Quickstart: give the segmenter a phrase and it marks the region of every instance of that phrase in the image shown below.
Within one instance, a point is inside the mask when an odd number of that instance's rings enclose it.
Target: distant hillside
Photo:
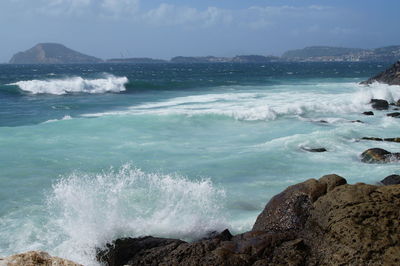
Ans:
[[[200,57],[185,57],[181,56],[175,57],[170,60],[171,63],[260,63],[275,62],[281,60],[279,59],[281,58],[272,56],[250,55],[239,55],[241,56],[229,57],[216,57],[212,56]]]
[[[168,63],[168,61],[159,59],[145,58],[119,58],[114,59],[109,59],[105,61],[108,63],[119,63],[136,64],[143,64],[162,63]]]
[[[68,48],[61,44],[53,43],[41,43],[28,50],[24,52],[20,52],[14,55],[11,59],[9,63],[14,64],[71,64],[94,63],[100,63],[104,61],[100,59],[80,53]]]
[[[393,62],[400,59],[400,46],[391,46],[368,50],[369,49],[351,48],[336,47],[322,46],[313,46],[301,49],[295,50],[291,50],[286,52],[282,55],[282,59],[286,61],[310,61],[314,62],[337,61],[348,61],[355,62],[364,61],[389,62]]]

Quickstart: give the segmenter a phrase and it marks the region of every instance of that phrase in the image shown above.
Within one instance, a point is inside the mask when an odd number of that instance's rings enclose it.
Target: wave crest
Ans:
[[[129,81],[127,77],[118,77],[108,74],[102,78],[96,79],[85,79],[81,77],[72,77],[64,79],[35,80],[21,81],[10,84],[8,84],[17,86],[22,90],[34,94],[48,94],[61,95],[69,93],[96,93],[117,92],[121,92],[126,90],[125,86]]]

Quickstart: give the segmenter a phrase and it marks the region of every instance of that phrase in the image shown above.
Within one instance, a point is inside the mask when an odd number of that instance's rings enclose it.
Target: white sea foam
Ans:
[[[67,115],[66,114],[63,118],[59,119],[51,119],[44,122],[42,123],[50,123],[60,121],[67,120],[71,120],[72,118],[71,116]]]
[[[121,92],[126,90],[125,85],[128,81],[127,77],[117,77],[109,74],[105,74],[104,77],[96,79],[85,79],[81,77],[73,77],[62,79],[35,80],[21,81],[10,84],[8,84],[17,86],[22,90],[34,94],[51,94],[60,95],[70,93],[96,93],[117,92]]]
[[[302,89],[302,87],[310,85],[290,85],[291,87],[272,89],[261,89],[254,92],[238,92],[234,93],[228,92],[190,96],[173,98],[158,102],[147,103],[131,107],[125,110],[83,115],[90,117],[95,117],[109,115],[127,115],[132,114],[141,115],[145,114],[168,115],[172,114],[179,115],[189,115],[187,116],[210,114],[229,116],[239,120],[258,120],[262,121],[273,120],[281,116],[300,116],[306,114],[336,114],[359,113],[372,108],[369,105],[371,98],[387,99],[390,103],[400,98],[400,86],[389,86],[377,83],[370,86],[363,86],[356,83],[322,83],[324,84],[312,85],[312,91]],[[338,92],[332,88],[344,87],[349,89]]]
[[[49,196],[48,203],[50,215],[50,221],[46,229],[47,245],[54,247],[53,254],[68,258],[87,265],[95,265],[95,248],[104,246],[108,242],[119,237],[130,237],[150,235],[165,237],[174,237],[184,239],[200,237],[207,231],[226,229],[226,223],[222,209],[225,194],[223,190],[216,189],[209,180],[191,181],[185,178],[175,175],[148,174],[129,165],[125,165],[120,170],[112,170],[99,174],[83,174],[75,173],[62,179],[54,185],[52,194]]]

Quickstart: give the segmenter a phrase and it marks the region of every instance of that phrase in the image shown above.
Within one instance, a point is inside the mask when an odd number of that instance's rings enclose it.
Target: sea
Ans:
[[[308,179],[334,173],[345,177],[349,183],[363,182],[374,184],[390,174],[400,174],[399,164],[395,162],[386,164],[365,164],[360,161],[360,154],[368,148],[379,147],[394,152],[400,152],[400,143],[363,141],[361,137],[400,137],[400,119],[386,116],[386,111],[373,110],[375,116],[364,116],[363,111],[371,111],[370,100],[374,98],[396,102],[400,97],[400,87],[375,83],[367,87],[358,83],[388,68],[388,63],[364,63],[329,62],[323,63],[213,64],[171,64],[21,65],[0,65],[0,257],[31,250],[40,250],[87,265],[97,265],[95,251],[116,238],[147,236],[167,237],[193,241],[211,232],[227,228],[234,234],[249,230],[269,199],[289,186]],[[325,148],[327,152],[317,153],[306,151],[313,148]]]

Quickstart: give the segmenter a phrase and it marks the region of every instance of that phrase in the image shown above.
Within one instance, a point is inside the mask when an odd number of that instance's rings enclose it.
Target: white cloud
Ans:
[[[167,4],[164,3],[159,6],[144,13],[142,17],[145,22],[152,25],[161,26],[167,26],[182,25],[187,27],[191,27],[195,25],[202,27],[206,27],[211,26],[217,24],[229,24],[233,19],[230,11],[221,9],[214,7],[209,7],[204,10],[199,10],[195,8],[189,7],[184,7]]]

